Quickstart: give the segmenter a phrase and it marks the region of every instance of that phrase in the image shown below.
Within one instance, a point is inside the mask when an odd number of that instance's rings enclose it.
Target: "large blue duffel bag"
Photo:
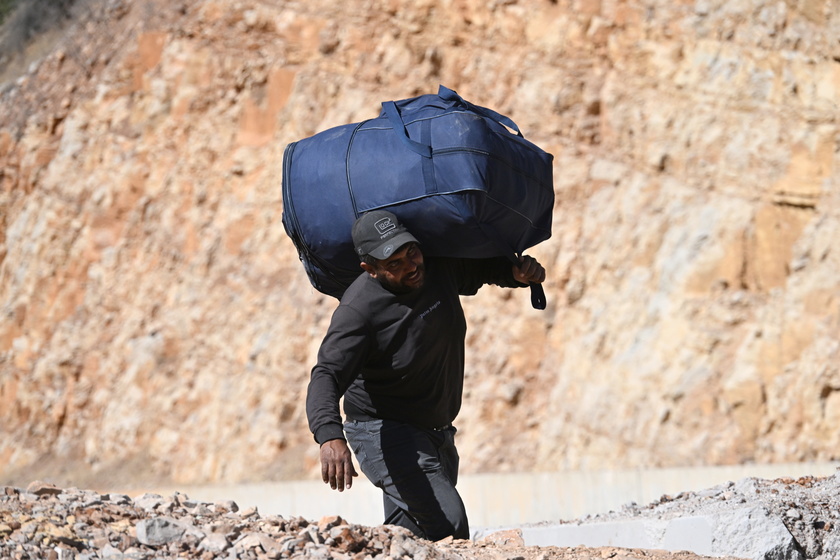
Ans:
[[[361,271],[351,238],[351,223],[364,212],[385,208],[397,215],[420,242],[425,255],[481,258],[506,255],[513,260],[526,249],[550,237],[554,199],[552,168],[553,156],[523,138],[513,120],[492,110],[469,103],[452,90],[441,86],[437,95],[429,94],[403,100],[383,102],[383,111],[377,118],[333,128],[286,146],[283,159],[283,225],[294,243],[312,285],[320,292],[339,298]],[[544,307],[544,296],[537,290],[533,295],[535,307]]]

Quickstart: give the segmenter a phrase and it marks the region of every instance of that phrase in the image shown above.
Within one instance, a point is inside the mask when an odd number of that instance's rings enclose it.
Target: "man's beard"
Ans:
[[[384,276],[380,276],[379,279],[380,283],[387,289],[393,293],[400,294],[405,294],[413,292],[422,288],[425,283],[425,263],[417,265],[417,269],[416,273],[422,275],[422,279],[419,285],[412,286],[401,283],[392,282],[384,278]]]

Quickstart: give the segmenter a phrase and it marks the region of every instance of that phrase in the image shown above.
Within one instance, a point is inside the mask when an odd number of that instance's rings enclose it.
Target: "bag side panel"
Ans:
[[[360,272],[358,261],[353,251],[350,235],[352,224],[356,217],[353,201],[349,194],[344,163],[349,143],[356,125],[347,125],[328,130],[297,142],[293,151],[284,153],[284,185],[284,225],[293,230],[290,236],[298,249],[301,260],[313,286],[323,293],[338,297]]]

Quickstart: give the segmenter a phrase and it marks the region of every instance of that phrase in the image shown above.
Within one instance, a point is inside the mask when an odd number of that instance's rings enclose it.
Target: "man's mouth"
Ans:
[[[406,276],[406,280],[411,284],[416,284],[421,280],[423,275],[422,270],[419,268],[410,274]]]

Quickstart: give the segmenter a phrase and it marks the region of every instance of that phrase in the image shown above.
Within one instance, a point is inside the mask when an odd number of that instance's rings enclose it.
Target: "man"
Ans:
[[[448,536],[463,539],[470,538],[466,512],[457,490],[458,456],[454,443],[455,428],[451,425],[460,409],[463,386],[466,322],[458,295],[473,295],[485,283],[514,288],[545,281],[545,270],[534,258],[523,257],[517,268],[504,258],[488,259],[424,258],[419,244],[391,212],[374,210],[360,217],[353,225],[352,237],[363,271],[345,293],[332,318],[310,378],[306,406],[310,429],[319,444],[323,481],[339,491],[350,488],[356,474],[347,440],[367,478],[384,492],[385,524],[398,524],[433,542]],[[338,401],[343,395],[346,422],[342,424]]]

